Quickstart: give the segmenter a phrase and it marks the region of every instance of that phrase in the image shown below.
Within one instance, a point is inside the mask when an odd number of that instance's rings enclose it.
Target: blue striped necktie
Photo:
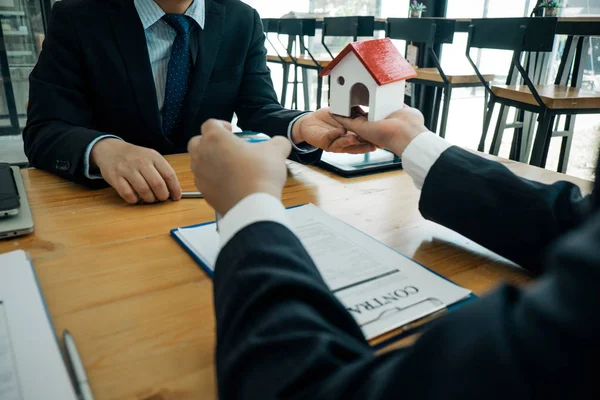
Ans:
[[[189,46],[190,33],[192,20],[188,16],[177,14],[166,14],[161,18],[178,32],[172,47],[171,56],[168,64],[167,79],[165,91],[165,96],[163,108],[163,132],[167,137],[176,136],[181,133],[181,128],[182,117],[185,111],[184,104],[190,81],[192,66],[192,58]]]

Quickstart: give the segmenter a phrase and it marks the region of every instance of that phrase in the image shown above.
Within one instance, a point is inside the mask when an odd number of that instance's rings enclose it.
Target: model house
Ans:
[[[330,108],[333,114],[349,117],[351,113],[351,109],[356,106],[369,106],[369,120],[372,121],[384,119],[394,112],[402,108],[404,104],[405,80],[416,77],[416,72],[402,56],[389,38],[381,39],[351,43],[321,72],[321,76],[331,76]]]

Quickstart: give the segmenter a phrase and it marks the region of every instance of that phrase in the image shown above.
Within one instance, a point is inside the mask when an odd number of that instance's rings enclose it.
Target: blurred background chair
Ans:
[[[434,111],[429,122],[429,129],[435,133],[437,130],[443,93],[443,105],[439,135],[445,138],[452,91],[455,88],[475,87],[486,86],[494,79],[494,75],[483,75],[484,81],[480,81],[478,76],[470,71],[463,73],[448,73],[444,71],[434,50],[434,46],[442,44],[452,44],[454,36],[456,21],[451,19],[425,18],[389,18],[387,25],[386,36],[392,39],[403,40],[412,45],[416,44],[421,45],[422,51],[429,53],[434,62],[435,68],[420,68],[416,65],[417,77],[408,81],[411,84],[435,87]],[[416,108],[416,90],[413,90],[411,96],[411,106]],[[485,103],[487,103],[487,91],[486,93]]]
[[[307,38],[315,37],[316,33],[316,19],[310,18],[288,18],[279,20],[278,35],[278,39],[282,46],[286,48],[287,55],[284,59],[287,68],[284,68],[282,93],[281,98],[281,104],[286,107],[287,92],[289,84],[293,85],[291,108],[298,108],[298,86],[302,84],[304,99],[304,110],[310,110],[310,101],[307,70],[317,68],[318,63],[310,51],[306,42]],[[279,37],[282,35],[286,35],[288,39],[288,43],[284,44]],[[294,71],[294,79],[290,82],[289,72],[292,67]],[[302,72],[302,81],[299,80],[299,72]]]
[[[486,138],[496,102],[505,107],[514,107],[520,110],[538,114],[538,126],[529,163],[536,166],[545,167],[551,138],[562,137],[558,168],[560,172],[566,171],[572,138],[572,130],[554,131],[554,123],[557,116],[562,115],[569,116],[573,115],[600,112],[600,93],[559,84],[551,85],[536,85],[532,82],[530,63],[526,69],[522,63],[523,58],[531,60],[531,53],[552,52],[557,22],[557,18],[511,18],[491,19],[472,19],[469,29],[469,35],[467,47],[467,57],[481,82],[485,80],[470,55],[471,48],[495,49],[513,51],[513,56],[505,85],[486,86],[490,96],[483,127],[483,131],[478,150],[484,151]],[[523,139],[523,126],[516,125],[511,151],[511,158],[516,160],[522,151]],[[497,155],[502,135],[505,128],[503,121],[499,118],[492,141],[490,153]],[[562,77],[557,77],[556,84],[560,81]]]
[[[375,17],[371,16],[350,16],[346,17],[327,17],[323,19],[321,44],[327,53],[318,60],[322,68],[326,67],[337,55],[343,48],[351,42],[355,42],[362,38],[367,38],[372,39],[375,33]],[[322,96],[321,91],[318,96]],[[319,85],[322,87],[322,81]],[[328,99],[329,97],[329,89],[328,91]]]

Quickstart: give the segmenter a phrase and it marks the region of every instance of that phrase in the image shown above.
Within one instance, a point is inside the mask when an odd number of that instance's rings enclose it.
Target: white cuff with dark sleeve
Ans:
[[[120,140],[124,140],[118,136],[112,135],[104,135],[97,138],[89,144],[86,150],[84,157],[84,176],[89,179],[93,180],[102,179],[102,176],[98,174],[90,175],[90,160],[91,152],[95,144],[99,141],[103,139],[110,138],[115,138]]]
[[[286,210],[280,200],[270,194],[262,193],[255,193],[248,196],[236,204],[219,222],[219,240],[221,249],[240,231],[253,223],[267,221],[279,223],[292,230],[292,226],[286,213]]]
[[[319,150],[305,142],[303,143],[295,144],[291,137],[294,124],[301,118],[311,112],[307,112],[300,115],[293,120],[288,126],[287,137],[291,144],[293,148],[297,153],[304,154],[310,153]]]
[[[410,143],[402,154],[402,162],[404,170],[410,175],[413,180],[416,187],[420,190],[423,186],[427,175],[431,168],[442,154],[445,151],[452,145],[447,141],[431,132],[423,132],[414,139]]]

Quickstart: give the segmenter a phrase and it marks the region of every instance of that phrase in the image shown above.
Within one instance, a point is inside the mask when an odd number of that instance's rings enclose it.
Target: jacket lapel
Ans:
[[[183,122],[186,142],[192,137],[200,134],[199,129],[196,123],[199,112],[200,103],[204,97],[215,63],[223,35],[225,15],[226,7],[211,0],[206,0],[205,6],[207,10],[204,29],[199,30],[198,52],[194,69],[191,83],[187,97],[187,112],[185,113]]]
[[[162,130],[160,122],[155,86],[143,27],[132,0],[112,0],[118,6],[113,8],[111,18],[117,44],[130,81],[134,91],[140,108],[140,112],[151,134],[162,136]]]

